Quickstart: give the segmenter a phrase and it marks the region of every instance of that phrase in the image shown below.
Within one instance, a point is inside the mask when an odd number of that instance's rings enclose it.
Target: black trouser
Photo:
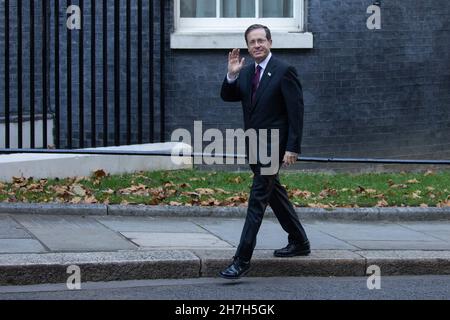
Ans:
[[[301,244],[307,241],[307,236],[289,199],[286,190],[280,183],[278,174],[269,176],[261,175],[261,171],[259,166],[251,166],[254,176],[253,183],[250,195],[246,220],[243,229],[240,242],[235,256],[247,261],[251,260],[256,244],[256,238],[261,225],[266,208],[270,205],[282,227],[288,234],[288,239],[289,243],[296,243]]]

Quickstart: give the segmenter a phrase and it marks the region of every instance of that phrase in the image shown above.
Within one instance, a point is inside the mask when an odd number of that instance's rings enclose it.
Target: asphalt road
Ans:
[[[81,283],[81,290],[68,290],[66,285],[47,285],[12,287],[0,287],[0,300],[112,300],[255,300],[450,300],[450,276],[405,276],[401,277],[382,277],[379,284],[381,289],[368,290],[368,278],[305,278],[301,277],[291,278],[247,278],[237,281],[227,281],[219,279],[161,280],[100,283]],[[369,283],[376,286],[378,283],[369,280]]]

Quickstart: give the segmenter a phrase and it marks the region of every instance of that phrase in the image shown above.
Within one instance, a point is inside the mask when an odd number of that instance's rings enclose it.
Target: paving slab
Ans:
[[[11,217],[7,216],[0,216],[0,239],[31,239],[32,237],[24,228],[13,219]]]
[[[122,250],[133,249],[136,247],[118,234],[107,228],[91,218],[72,216],[40,216],[22,215],[15,218],[24,226],[38,239],[48,247],[51,251],[66,252],[97,251]]]
[[[212,218],[208,219],[204,218],[196,221],[196,222],[211,233],[232,244],[236,247],[238,246],[245,220],[241,219],[224,219],[219,220]],[[256,249],[259,250],[272,250],[281,248],[287,246],[288,237],[287,233],[282,228],[276,219],[264,219],[260,230],[258,234]],[[314,229],[311,229],[307,223],[303,223],[305,230],[310,240],[312,248],[323,250],[327,249],[334,250],[357,250],[358,248],[341,240],[335,238]]]
[[[450,250],[450,243],[448,242],[436,240],[437,241],[354,241],[350,240],[349,243],[363,250],[431,250]]]
[[[366,241],[436,241],[436,238],[418,231],[412,230],[395,223],[388,223],[382,222],[376,223],[372,222],[360,223],[351,222],[345,223],[315,222],[315,223],[308,224],[314,228],[332,236],[347,241],[351,240]]]
[[[111,229],[118,232],[155,232],[192,233],[206,233],[206,231],[191,221],[185,221],[188,219],[153,217],[98,217],[96,220]]]
[[[424,222],[420,223],[414,222],[404,222],[398,223],[406,228],[420,232],[444,241],[450,241],[450,221],[440,221],[438,222]]]
[[[226,242],[211,234],[203,233],[155,233],[133,232],[123,232],[122,234],[139,246],[145,248],[181,248],[185,249],[192,248],[232,248],[233,246]]]
[[[199,277],[200,261],[196,255],[188,251],[173,250],[167,251],[138,251],[71,253],[23,254],[8,254],[0,255],[0,285],[21,285],[51,283],[66,283],[70,275],[67,271],[68,266],[79,266],[81,273],[81,282],[87,282],[136,280],[155,279],[171,279],[194,278]]]
[[[7,253],[37,253],[48,252],[42,245],[39,241],[32,239],[0,239],[0,254]]]

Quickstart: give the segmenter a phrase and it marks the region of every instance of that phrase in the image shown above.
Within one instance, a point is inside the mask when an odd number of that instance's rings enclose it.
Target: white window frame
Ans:
[[[220,12],[220,0],[217,0],[216,18],[181,18],[180,0],[174,0],[175,27],[175,31],[171,36],[171,49],[214,49],[247,48],[243,34],[249,26],[256,23],[266,25],[272,30],[274,44],[272,48],[313,48],[313,37],[311,33],[304,32],[306,0],[294,0],[293,18],[223,18],[219,16]],[[259,14],[259,0],[256,0],[256,14]]]
[[[231,32],[235,31],[238,32],[245,30],[249,26],[257,22],[264,25],[270,26],[271,29],[275,31],[294,32],[299,32],[303,31],[304,19],[304,0],[293,0],[294,9],[293,10],[294,18],[259,18],[259,0],[255,0],[256,4],[256,18],[226,18],[220,17],[220,0],[209,0],[212,1],[216,1],[217,5],[216,12],[217,17],[211,18],[181,18],[180,0],[175,0],[175,17],[176,21],[175,26],[176,30],[183,32],[218,32],[222,31]]]

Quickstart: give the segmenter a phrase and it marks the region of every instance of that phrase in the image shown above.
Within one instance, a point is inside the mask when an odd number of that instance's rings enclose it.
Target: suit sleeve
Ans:
[[[300,154],[301,152],[301,147],[303,127],[304,107],[302,87],[297,75],[295,68],[289,67],[283,78],[281,86],[283,95],[286,105],[288,115],[289,127],[287,146],[286,152],[288,151]]]
[[[236,102],[241,101],[242,98],[239,86],[239,78],[235,81],[232,83],[228,83],[227,77],[225,77],[225,79],[222,85],[221,93],[221,97],[224,101],[229,102]]]

